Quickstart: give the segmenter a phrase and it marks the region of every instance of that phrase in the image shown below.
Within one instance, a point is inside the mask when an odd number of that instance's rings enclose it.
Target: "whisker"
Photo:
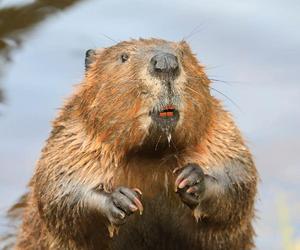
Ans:
[[[178,150],[172,138],[170,139],[172,140],[170,140],[173,145],[174,148],[176,152],[176,154],[178,154]]]
[[[193,36],[199,32],[200,32],[200,29],[198,29],[204,25],[202,24],[198,24],[200,25],[195,26],[190,33],[187,34],[189,35],[185,35],[178,43],[177,41],[177,47],[176,45],[175,51],[177,51],[180,45],[180,41],[181,42],[185,41]]]
[[[226,81],[213,78],[208,78],[210,81],[215,82],[219,82],[223,83],[230,84],[230,83]],[[203,78],[202,77],[190,76],[186,76],[189,78],[202,80]]]
[[[208,79],[213,83],[223,83],[229,85],[227,86],[232,86],[232,82],[230,82],[222,80],[211,78]]]
[[[203,24],[198,24],[200,25],[195,26],[193,29],[188,35],[184,36],[182,40],[186,40],[190,38],[196,34],[200,32],[200,28],[204,27],[203,26]]]
[[[226,95],[220,91],[210,86],[210,90],[211,89],[217,92],[223,96],[227,99],[240,111],[241,111],[241,108],[236,104],[238,103],[236,103],[230,98]],[[189,86],[185,86],[192,91],[200,96],[202,95],[200,93]]]
[[[218,65],[212,66],[206,65],[203,67],[207,70],[210,70],[218,68],[224,67],[224,65]]]
[[[230,84],[230,83],[226,81],[213,78],[209,78],[209,80],[211,80],[213,82],[219,82],[223,83]]]
[[[189,86],[186,86],[186,88],[190,89],[190,90],[199,95],[200,95],[200,93]]]
[[[100,33],[101,35],[110,40],[116,43],[119,43],[120,41],[119,39],[118,41],[103,33]]]
[[[160,135],[157,142],[155,147],[155,151],[157,151],[158,145],[162,136],[161,133]]]
[[[236,102],[235,102],[230,98],[226,95],[220,91],[210,86],[210,88],[220,94],[226,98],[240,111],[241,111],[241,108],[238,106]]]
[[[230,84],[233,83],[241,84],[245,84],[247,82],[243,81],[235,81],[229,80],[231,81],[222,80],[218,79],[213,76],[209,77],[210,80],[217,82],[222,82]]]

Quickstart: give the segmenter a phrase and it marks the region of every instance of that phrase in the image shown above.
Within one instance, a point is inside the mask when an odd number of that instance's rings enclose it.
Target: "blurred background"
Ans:
[[[296,0],[188,0],[155,0],[149,1],[129,0],[0,0],[0,232],[5,230],[5,210],[23,193],[32,174],[41,149],[51,129],[50,123],[64,99],[70,95],[73,85],[81,81],[84,73],[84,56],[86,49],[111,46],[118,41],[141,37],[146,38],[153,37],[176,41],[186,38],[199,59],[207,68],[207,74],[214,80],[213,87],[217,90],[211,93],[223,100],[224,104],[233,114],[253,153],[261,178],[257,203],[257,218],[255,223],[257,250],[300,249],[300,114],[299,60],[300,56],[300,2]]]

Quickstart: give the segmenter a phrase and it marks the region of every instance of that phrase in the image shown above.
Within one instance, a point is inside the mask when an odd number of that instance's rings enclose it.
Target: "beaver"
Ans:
[[[115,250],[128,249],[160,249],[245,250],[254,248],[254,230],[252,225],[258,175],[252,156],[231,116],[222,106],[221,102],[210,94],[210,82],[203,65],[199,63],[186,41],[174,42],[151,38],[123,41],[111,47],[87,51],[85,61],[86,69],[83,81],[76,88],[73,94],[66,102],[53,123],[53,128],[39,159],[26,196],[12,210],[21,208],[22,222],[17,234],[15,249],[109,249]]]

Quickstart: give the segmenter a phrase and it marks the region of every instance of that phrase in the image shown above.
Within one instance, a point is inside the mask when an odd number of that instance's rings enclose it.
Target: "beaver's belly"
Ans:
[[[114,176],[114,186],[123,186],[131,188],[139,188],[143,194],[141,200],[144,206],[144,210],[142,216],[137,212],[129,217],[127,222],[120,227],[118,235],[115,235],[110,241],[110,249],[115,250],[135,250],[149,249],[153,250],[158,249],[168,249],[172,250],[177,249],[199,249],[196,243],[199,230],[199,226],[192,214],[192,210],[182,203],[179,196],[175,193],[174,189],[175,177],[173,171],[178,165],[176,158],[171,156],[162,160],[136,156],[131,159],[126,168],[119,168],[119,170]]]
[[[138,250],[147,249],[161,249],[159,250],[168,249],[172,250],[177,249],[199,249],[199,244],[197,248],[197,223],[191,212],[191,210],[182,203],[178,197],[172,197],[177,195],[175,193],[168,196],[164,194],[151,198],[143,198],[144,212],[142,215],[136,214],[130,216],[125,224],[121,226],[118,235],[115,235],[111,240],[110,249],[117,250],[140,249]]]

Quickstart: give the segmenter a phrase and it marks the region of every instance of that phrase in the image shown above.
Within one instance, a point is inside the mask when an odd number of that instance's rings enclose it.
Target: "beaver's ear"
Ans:
[[[90,65],[94,60],[96,55],[96,50],[90,49],[86,51],[85,56],[85,70],[87,71],[89,69]]]

